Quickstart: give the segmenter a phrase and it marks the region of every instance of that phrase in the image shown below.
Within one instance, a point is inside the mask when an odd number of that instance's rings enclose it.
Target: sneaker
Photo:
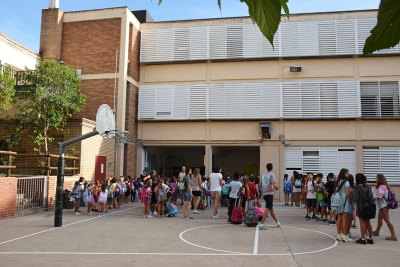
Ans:
[[[215,215],[211,218],[215,219],[219,219],[219,215],[217,215],[219,214]]]
[[[259,230],[268,230],[268,228],[266,226],[262,225],[263,226],[259,226]]]
[[[349,238],[355,238],[355,236],[349,232],[348,235]]]
[[[186,216],[184,216],[180,219],[186,219]]]
[[[194,219],[194,218],[189,216],[185,218],[187,219],[186,220]]]
[[[367,245],[365,244],[367,243],[365,239],[361,239],[361,238],[357,240],[356,239],[356,243]]]
[[[92,213],[90,212],[86,215],[92,215]]]
[[[379,236],[379,232],[373,231],[372,234],[372,236]]]
[[[197,214],[201,214],[200,213],[198,210],[194,210],[193,213]]]
[[[310,220],[311,219],[308,215],[304,218],[306,218],[306,220]]]
[[[351,229],[357,229],[357,226],[354,224],[352,224],[351,227]]]
[[[370,244],[374,244],[374,243],[373,239],[367,239],[367,243]]]
[[[336,238],[338,242],[339,241],[343,240],[343,238],[341,234],[336,236],[338,237]]]
[[[343,242],[352,242],[353,240],[347,236],[347,237],[343,239]]]
[[[308,213],[305,217],[306,219],[310,217],[309,216]]]
[[[157,215],[158,214],[155,210],[153,213],[153,215]]]
[[[77,212],[75,212],[75,215],[81,215],[81,213]]]
[[[280,227],[282,222],[279,220],[277,224],[277,227]]]
[[[143,218],[147,218],[147,215],[143,215]]]
[[[319,217],[316,217],[314,214],[311,219],[313,219],[313,220]]]
[[[385,240],[393,241],[397,241],[397,237],[395,236],[388,236],[390,237],[386,237]]]
[[[336,221],[333,221],[333,225],[335,226],[336,225]]]
[[[151,215],[147,215],[147,218],[153,218],[153,216]]]
[[[312,218],[315,219],[318,223],[321,219],[319,217],[314,217],[316,218]]]

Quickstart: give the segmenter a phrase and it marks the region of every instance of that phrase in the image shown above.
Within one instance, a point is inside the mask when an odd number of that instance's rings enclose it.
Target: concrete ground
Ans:
[[[346,243],[336,241],[336,227],[313,221],[305,221],[305,209],[287,206],[282,203],[275,203],[275,208],[278,219],[282,220],[282,227],[278,228],[271,218],[267,219],[268,230],[260,230],[242,225],[232,225],[227,223],[226,208],[219,208],[220,219],[212,219],[212,210],[208,209],[198,214],[192,214],[195,220],[181,220],[181,209],[177,217],[161,219],[156,218],[146,219],[141,217],[142,207],[140,202],[128,204],[118,211],[111,211],[102,217],[84,215],[85,208],[81,208],[82,215],[76,217],[71,210],[64,210],[63,227],[53,228],[54,212],[48,212],[0,221],[0,266],[133,266],[254,266],[258,265],[281,266],[399,266],[400,242],[386,241],[384,237],[390,235],[385,223],[379,237],[374,237],[375,245],[361,245],[354,242]],[[390,211],[390,216],[398,235],[400,235],[400,209]],[[358,228],[351,231],[358,239],[361,235]],[[378,221],[372,220],[373,228]]]

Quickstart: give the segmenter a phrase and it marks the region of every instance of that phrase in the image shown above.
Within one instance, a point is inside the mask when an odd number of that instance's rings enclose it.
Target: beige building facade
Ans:
[[[300,172],[321,172],[326,176],[330,171],[337,175],[341,168],[348,168],[352,174],[364,172],[372,183],[377,173],[384,173],[392,185],[400,185],[400,106],[399,102],[400,50],[399,46],[379,52],[371,56],[362,56],[362,48],[365,40],[376,22],[376,11],[292,15],[289,23],[283,20],[275,38],[273,48],[248,18],[235,18],[141,24],[141,53],[138,114],[138,138],[142,138],[147,148],[144,152],[138,150],[136,171],[153,169],[166,176],[176,175],[182,165],[201,168],[202,174],[209,175],[213,166],[218,165],[226,172],[259,173],[266,171],[266,163],[274,163],[274,171],[280,182],[280,189],[276,199],[283,199],[282,180],[285,173],[291,175],[294,169]],[[301,72],[293,72],[292,67],[301,67]]]

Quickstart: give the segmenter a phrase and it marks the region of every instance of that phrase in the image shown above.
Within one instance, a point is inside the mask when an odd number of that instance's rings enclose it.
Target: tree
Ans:
[[[53,60],[41,59],[34,70],[25,69],[17,74],[17,79],[21,85],[17,89],[16,95],[18,103],[16,112],[13,117],[8,116],[7,118],[11,127],[7,127],[7,135],[14,143],[20,141],[21,135],[31,129],[30,139],[35,146],[35,150],[39,151],[43,144],[45,149],[45,154],[48,154],[48,142],[53,139],[46,134],[52,130],[58,131],[65,125],[68,118],[82,109],[86,103],[86,96],[80,92],[78,86],[81,80],[77,74],[75,69],[60,64]]]
[[[14,102],[14,96],[15,90],[14,88],[15,82],[12,76],[12,72],[10,67],[7,67],[0,64],[0,112],[7,110],[11,108]]]
[[[367,55],[379,50],[390,48],[400,43],[400,0],[382,0],[379,7],[377,25],[371,30],[371,34],[367,39],[364,46],[363,54]],[[289,9],[287,4],[289,0],[240,0],[241,2],[245,2],[249,9],[249,14],[253,21],[253,22],[257,24],[263,34],[273,46],[273,39],[279,25],[281,18],[281,10],[282,8],[289,19]],[[220,9],[221,9],[221,0],[216,0]],[[159,0],[158,2],[159,6],[163,0]]]

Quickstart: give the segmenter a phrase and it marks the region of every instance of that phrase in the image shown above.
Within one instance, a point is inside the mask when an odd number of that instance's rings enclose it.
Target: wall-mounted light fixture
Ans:
[[[282,133],[280,136],[279,134],[279,140],[283,143],[281,144],[285,144],[285,137]]]
[[[290,72],[301,72],[302,71],[302,67],[300,66],[293,66],[291,67],[290,68]]]

